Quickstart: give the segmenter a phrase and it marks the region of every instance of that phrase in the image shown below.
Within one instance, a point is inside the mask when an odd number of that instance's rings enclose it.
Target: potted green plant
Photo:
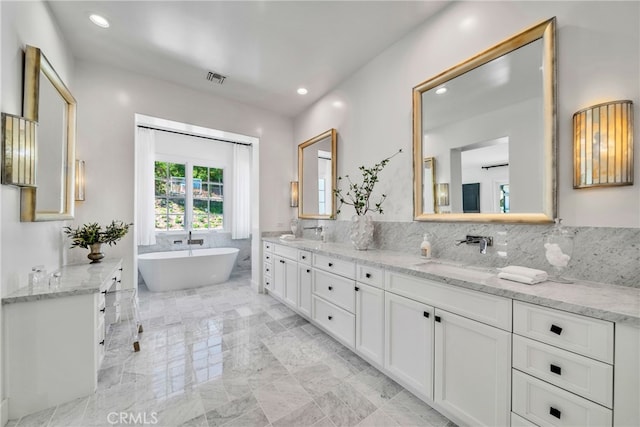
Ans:
[[[379,201],[373,203],[370,201],[375,185],[379,181],[378,175],[393,157],[402,152],[400,148],[396,153],[388,157],[377,163],[372,167],[368,168],[364,166],[358,167],[362,174],[362,183],[354,183],[348,175],[343,176],[348,180],[348,188],[344,194],[342,189],[338,188],[334,190],[334,193],[340,203],[336,213],[340,213],[341,208],[344,204],[353,206],[355,211],[350,227],[350,238],[355,248],[359,250],[366,250],[372,244],[374,227],[372,217],[367,213],[370,211],[383,214],[382,204],[386,198],[385,194],[381,194]],[[339,184],[343,177],[338,177]]]
[[[100,262],[104,255],[101,251],[102,244],[115,245],[117,241],[126,235],[132,223],[128,223],[118,220],[114,220],[103,229],[97,222],[85,224],[76,228],[72,228],[68,226],[63,228],[63,232],[68,235],[72,241],[71,248],[78,247],[89,248],[90,252],[87,257],[94,263]]]

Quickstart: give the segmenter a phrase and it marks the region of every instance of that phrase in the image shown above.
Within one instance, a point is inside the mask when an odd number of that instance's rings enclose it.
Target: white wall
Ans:
[[[338,173],[357,175],[357,166],[373,164],[402,147],[406,153],[393,159],[382,173],[376,191],[387,194],[384,215],[375,219],[387,221],[412,221],[412,88],[419,83],[453,66],[540,21],[556,16],[558,49],[558,130],[559,150],[558,169],[559,214],[567,225],[586,226],[640,227],[640,185],[612,188],[572,190],[572,114],[584,107],[609,100],[630,99],[636,104],[635,123],[640,123],[640,27],[639,23],[640,3],[636,2],[475,2],[453,3],[382,53],[295,119],[294,134],[296,144],[334,126],[338,132]],[[344,208],[339,219],[347,219],[353,212]],[[635,171],[640,170],[640,156],[635,157]],[[639,141],[637,124],[634,138]]]
[[[112,219],[133,220],[134,188],[134,114],[137,113],[260,138],[260,220],[262,230],[284,230],[290,215],[288,199],[288,183],[294,176],[292,147],[293,143],[291,119],[257,108],[119,69],[98,64],[79,61],[76,70],[76,82],[74,94],[78,102],[78,132],[77,157],[86,161],[86,201],[77,204],[75,224],[94,220],[105,224]],[[106,255],[124,257],[125,269],[131,273],[123,279],[123,286],[134,286],[136,274],[131,265],[135,244],[131,233],[116,246],[106,248]],[[70,259],[81,258],[85,255],[73,250]]]
[[[1,52],[0,61],[2,71],[0,79],[0,111],[22,116],[23,68],[24,45],[28,44],[41,48],[62,79],[73,91],[73,60],[59,31],[47,7],[41,2],[15,2],[1,1],[0,6],[0,39]],[[61,229],[65,222],[23,223],[19,222],[19,209],[20,193],[17,187],[2,185],[0,189],[1,222],[0,253],[0,297],[9,293],[26,284],[29,270],[33,265],[43,264],[49,269],[56,269],[63,262],[62,239]],[[0,425],[7,415],[5,411],[0,409]],[[0,384],[3,375],[0,371]],[[4,399],[3,391],[0,398]]]

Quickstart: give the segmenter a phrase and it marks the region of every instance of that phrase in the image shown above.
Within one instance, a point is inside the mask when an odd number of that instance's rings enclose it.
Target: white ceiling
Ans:
[[[128,1],[55,1],[48,3],[75,58],[108,64],[291,116],[295,116],[430,16],[446,6],[446,1]],[[91,13],[98,13],[109,19],[111,26],[108,30],[97,27],[87,19]],[[223,85],[206,81],[208,70],[228,76]],[[296,88],[305,86],[310,92],[304,96],[297,95]]]

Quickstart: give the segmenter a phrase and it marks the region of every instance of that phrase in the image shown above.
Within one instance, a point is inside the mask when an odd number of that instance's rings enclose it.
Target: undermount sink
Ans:
[[[475,280],[483,280],[494,276],[494,274],[483,269],[475,267],[462,265],[444,261],[432,260],[425,260],[412,265],[412,267],[421,271],[448,276],[452,276],[469,278]]]

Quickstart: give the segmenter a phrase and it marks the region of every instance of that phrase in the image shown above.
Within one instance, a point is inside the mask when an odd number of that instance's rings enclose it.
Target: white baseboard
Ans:
[[[250,283],[251,283],[251,288],[258,293],[262,292],[261,291],[260,287],[259,282],[256,281],[252,279]]]
[[[0,404],[0,426],[4,426],[7,424],[8,420],[8,399],[4,399]]]

